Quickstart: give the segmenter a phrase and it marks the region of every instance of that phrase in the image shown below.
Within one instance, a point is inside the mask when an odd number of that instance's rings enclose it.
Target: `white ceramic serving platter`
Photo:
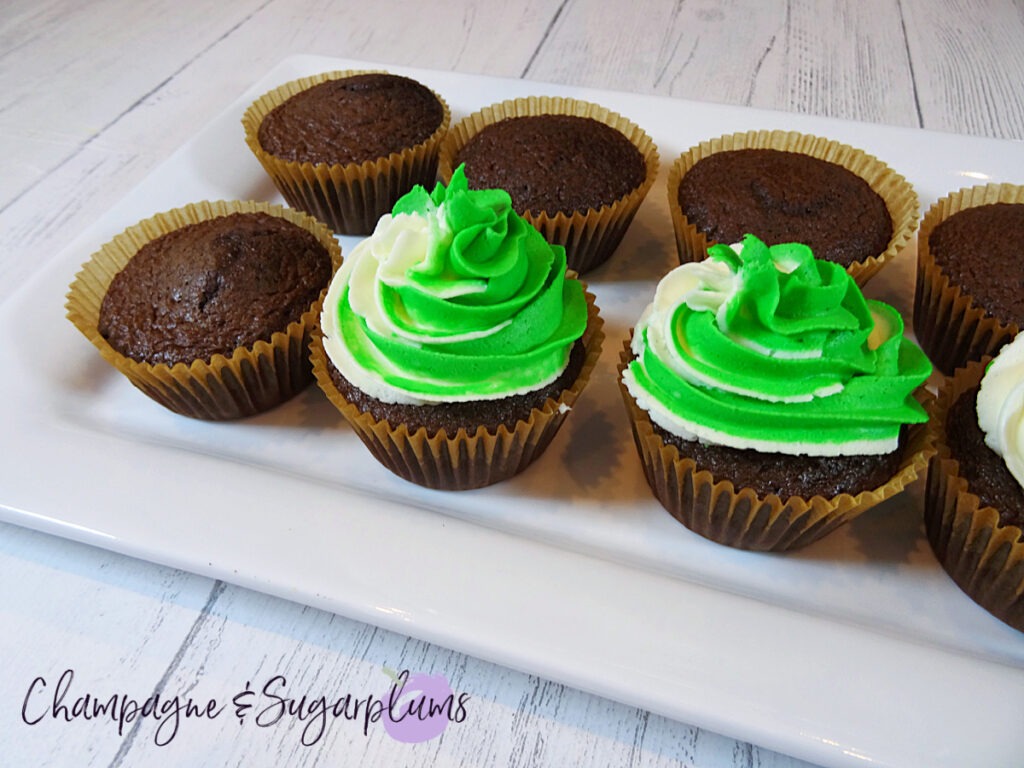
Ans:
[[[493,488],[463,493],[431,492],[400,481],[375,463],[315,386],[270,414],[235,423],[208,424],[175,416],[149,401],[113,371],[64,317],[64,294],[80,264],[102,243],[143,217],[199,199],[280,199],[243,142],[240,116],[253,97],[292,78],[330,69],[381,68],[368,63],[308,56],[285,59],[0,306],[0,330],[7,353],[0,383],[0,506],[1,519],[292,599],[424,639],[828,766],[1019,766],[1024,742],[1024,636],[1001,624],[961,594],[936,563],[921,532],[919,485],[806,550],[781,556],[739,552],[707,542],[676,523],[654,501],[642,477],[615,381],[614,363],[622,341],[660,276],[676,263],[664,182],[665,168],[681,151],[706,138],[753,128],[784,128],[822,135],[859,146],[886,161],[914,182],[924,209],[945,192],[987,180],[1024,182],[1024,145],[1005,142],[604,91],[395,67],[433,87],[451,104],[454,120],[497,100],[529,94],[565,95],[596,101],[631,118],[653,136],[663,159],[662,173],[613,260],[587,277],[607,322],[604,354],[588,388],[544,458],[518,478]],[[866,291],[910,314],[914,257],[908,248]]]

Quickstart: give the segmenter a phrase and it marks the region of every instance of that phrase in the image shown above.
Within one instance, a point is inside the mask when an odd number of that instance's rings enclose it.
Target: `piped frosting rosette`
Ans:
[[[975,412],[984,443],[999,457],[1017,485],[1024,489],[1024,337],[1018,335],[1012,342],[1002,347],[996,357],[970,363],[945,380],[934,403],[929,404],[933,417],[930,423],[938,450],[929,463],[925,502],[925,529],[934,554],[955,583],[978,604],[1014,628],[1024,633],[1024,528],[1021,510],[1012,501],[1004,507],[992,499],[992,489],[1002,484],[997,460],[986,462],[983,447],[955,445],[950,441],[947,423],[957,401],[976,392]],[[971,457],[981,469],[970,470],[962,464],[964,450],[979,454]],[[969,477],[983,471],[985,481],[975,487]]]
[[[922,424],[928,417],[914,393],[932,371],[926,355],[903,335],[903,320],[891,306],[865,299],[852,278],[839,265],[814,258],[809,248],[800,244],[767,245],[749,234],[740,245],[711,247],[708,259],[679,266],[660,282],[653,302],[644,311],[623,356],[622,385],[650,483],[666,508],[687,525],[717,541],[747,548],[784,549],[806,544],[903,487],[922,468],[924,440],[901,440],[902,425]],[[828,457],[887,453],[915,448],[890,485],[853,496],[778,499],[734,487],[728,478],[713,477],[659,438],[651,424],[680,439],[765,453]]]
[[[512,210],[509,195],[501,190],[470,190],[460,169],[447,188],[439,183],[431,194],[419,186],[398,201],[391,214],[382,217],[372,236],[358,245],[341,267],[326,296],[321,317],[322,336],[313,346],[314,371],[321,385],[378,458],[399,475],[429,487],[464,488],[489,484],[518,472],[543,450],[588,378],[600,349],[600,319],[582,283],[566,272],[564,249],[547,245],[542,236]],[[553,398],[542,397],[510,422],[488,427],[464,422],[450,404],[503,403],[541,391],[565,378],[573,347],[582,340],[586,359],[576,377]],[[328,363],[359,392],[360,408],[332,382]],[[427,410],[442,405],[451,424],[437,428]]]

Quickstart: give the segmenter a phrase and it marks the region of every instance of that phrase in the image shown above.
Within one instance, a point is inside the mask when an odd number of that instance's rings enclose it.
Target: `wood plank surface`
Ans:
[[[267,0],[95,0],[8,0],[0,5],[0,137],[5,159],[0,181],[0,302],[272,66],[290,54],[308,53],[626,91],[1009,139],[1024,139],[1024,5],[1018,0],[632,0],[528,0],[519,4],[452,0],[354,2]],[[0,523],[1,731],[5,764],[26,766],[243,765],[590,765],[797,768],[795,759],[355,621],[229,585]],[[160,747],[153,720],[137,720],[121,731],[109,723],[47,719],[27,725],[47,696],[26,698],[38,676],[50,695],[63,670],[75,669],[73,695],[192,696],[228,703],[236,693],[281,674],[294,692],[366,695],[386,691],[385,667],[443,674],[455,690],[471,692],[468,723],[423,744],[407,744],[343,718],[332,722],[311,746],[300,741],[306,722],[289,718],[266,728],[239,721],[230,706],[218,718],[186,720],[171,743]]]

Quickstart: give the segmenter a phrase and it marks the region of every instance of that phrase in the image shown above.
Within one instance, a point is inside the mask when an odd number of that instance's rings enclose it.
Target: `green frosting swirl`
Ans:
[[[565,369],[572,344],[582,336],[588,318],[581,282],[567,279],[564,248],[551,245],[512,209],[510,196],[503,190],[470,190],[461,166],[446,187],[439,183],[430,195],[419,185],[397,202],[391,215],[383,216],[372,236],[359,244],[345,261],[329,291],[322,318],[327,353],[343,375],[367,393],[387,402],[423,403],[491,399],[534,390],[554,380]]]
[[[885,453],[895,449],[901,424],[924,422],[928,416],[911,394],[931,373],[931,364],[918,347],[904,337],[900,313],[884,303],[866,300],[857,286],[841,266],[815,258],[807,246],[800,244],[768,245],[748,234],[741,247],[713,246],[706,261],[683,265],[664,278],[634,332],[633,351],[636,357],[625,370],[624,381],[636,400],[660,426],[685,438],[770,452],[821,455]]]

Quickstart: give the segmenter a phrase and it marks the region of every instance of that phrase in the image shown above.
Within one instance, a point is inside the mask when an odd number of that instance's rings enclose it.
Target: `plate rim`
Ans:
[[[246,518],[236,509],[225,515],[208,542],[189,556],[154,545],[137,520],[111,521],[109,507],[131,509],[129,488],[107,489],[103,509],[61,512],[70,497],[51,487],[36,502],[21,489],[0,493],[0,520],[178,568],[328,610],[566,684],[823,765],[905,765],[919,757],[921,739],[961,728],[970,696],[1016,695],[1021,709],[1006,708],[1006,724],[1024,715],[1024,670],[947,651],[702,586],[456,518],[425,514],[384,499],[372,513],[361,510],[349,513],[363,526],[382,516],[389,520],[386,528],[415,531],[432,541],[455,538],[474,553],[459,552],[480,570],[499,558],[506,569],[499,582],[466,587],[466,563],[453,562],[447,553],[422,550],[409,554],[411,566],[435,576],[438,591],[461,595],[456,606],[388,574],[372,582],[358,581],[358,568],[338,568],[324,543],[311,552],[290,551],[292,556],[308,556],[317,575],[348,578],[356,592],[327,593],[307,574],[301,585],[291,584],[278,565],[257,573],[235,558],[222,559],[212,544]],[[737,689],[738,680],[715,668],[712,647],[738,655],[735,662],[762,687],[783,683],[787,675],[808,687],[812,668],[836,662],[832,649],[855,640],[865,648],[846,659],[874,688],[860,686],[863,700],[886,692],[900,701],[897,685],[922,682],[913,670],[933,664],[947,668],[941,685],[960,692],[949,712],[937,687],[928,698],[933,702],[896,732],[883,727],[875,734],[862,733],[870,718],[866,701],[853,698],[835,705],[855,728],[829,728],[820,721],[820,708],[830,700],[810,691],[802,711],[779,712]],[[143,180],[0,304],[0,318],[6,318],[45,285],[46,277],[82,256],[85,243],[103,242],[102,230],[139,188],[175,167],[212,125],[221,124],[256,94],[295,70],[382,67],[422,79],[444,78],[525,89],[541,86],[554,92],[599,99],[606,94],[646,100],[668,98],[300,54],[281,60]],[[738,616],[754,617],[775,644],[760,637],[756,647],[738,637],[690,624],[675,612],[660,614],[655,639],[623,632],[606,609],[610,603],[625,612],[636,606],[636,596],[620,593],[622,579],[645,592],[642,604],[686,602],[715,626],[743,631]],[[0,385],[0,409],[15,425],[51,438],[75,434],[73,427],[30,392],[26,380]],[[570,612],[577,626],[561,625],[557,641],[522,622],[525,617],[548,625],[579,592],[554,590],[525,593],[515,583],[531,584],[538,566],[565,579],[583,578],[600,589],[605,605]],[[275,477],[259,507],[269,512],[298,490],[319,506],[305,515],[309,522],[323,521],[336,489],[314,488],[298,478]],[[996,763],[1024,747],[1023,735],[1000,744],[948,743],[932,765],[960,765],[966,760]],[[639,658],[656,639],[685,638],[690,662],[665,656],[652,663]],[[795,124],[852,125],[847,121],[692,102],[725,113],[739,110],[749,116],[769,114]],[[34,444],[0,470],[3,488],[31,468],[41,446]],[[371,542],[381,545],[381,530],[372,530],[338,548],[353,563]],[[111,435],[97,437],[109,457],[129,461],[134,444]],[[203,456],[177,457],[202,484],[215,481]],[[799,664],[774,657],[800,636],[804,655]],[[606,639],[614,638],[633,660],[609,665]],[[201,494],[194,487],[171,494],[173,504],[201,505]],[[73,441],[50,452],[67,467],[77,462]],[[1011,144],[1005,140],[939,134],[960,141]],[[930,133],[913,128],[875,126],[882,132]],[[585,636],[591,629],[603,637],[599,643]],[[288,526],[277,523],[281,536],[288,542]],[[513,623],[506,614],[513,605],[519,619]],[[698,705],[685,696],[699,694],[704,697]],[[756,663],[776,662],[777,668],[766,669]],[[36,408],[14,407],[31,400]],[[504,601],[495,606],[495,590]]]

